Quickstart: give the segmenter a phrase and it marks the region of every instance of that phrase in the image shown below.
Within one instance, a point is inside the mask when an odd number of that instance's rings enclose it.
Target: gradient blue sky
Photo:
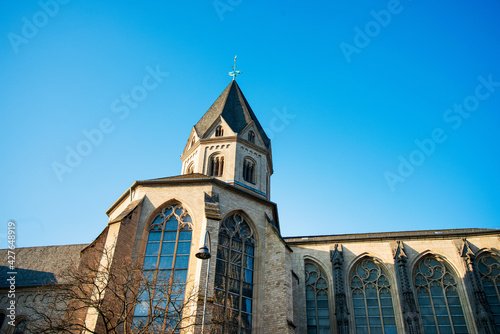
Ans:
[[[2,127],[0,134],[0,221],[5,223],[0,238],[5,248],[8,220],[17,221],[17,247],[91,242],[107,224],[106,209],[135,181],[181,174],[180,156],[192,127],[229,83],[233,56],[238,54],[238,83],[272,141],[274,164],[271,198],[278,206],[283,236],[357,233],[402,230],[464,228],[500,228],[500,84],[499,1],[399,1],[323,1],[311,2],[227,0],[207,1],[75,1],[47,7],[53,16],[39,13],[50,0],[0,2],[0,123]],[[86,138],[81,131],[96,129],[104,118],[111,120],[113,128],[81,163],[59,180],[52,167],[55,161],[65,164],[67,146],[73,149]],[[113,112],[112,103],[141,84],[149,66],[170,74],[125,118]],[[420,163],[391,189],[386,179],[386,171],[397,174],[401,157]],[[430,139],[437,128],[447,140],[437,144],[423,162],[414,141]],[[466,119],[447,110],[465,102],[473,110]],[[358,44],[357,51],[346,58],[340,46]],[[285,123],[276,123],[277,114],[285,112],[291,116]],[[368,29],[368,40],[355,35]],[[481,86],[481,78],[491,82],[488,88]],[[28,26],[35,21],[40,27],[30,31]],[[376,25],[374,15],[385,21]]]

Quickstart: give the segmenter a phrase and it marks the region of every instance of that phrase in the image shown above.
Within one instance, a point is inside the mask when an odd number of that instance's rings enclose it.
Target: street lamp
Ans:
[[[208,259],[208,265],[206,277],[206,282],[204,298],[204,302],[202,320],[202,328],[201,330],[204,334],[205,316],[207,300],[207,296],[209,280],[210,263],[211,257],[211,243],[210,234],[207,228],[206,232],[203,246],[199,248],[199,251],[194,255],[198,258],[204,260]],[[207,237],[208,239],[208,244],[207,241]]]

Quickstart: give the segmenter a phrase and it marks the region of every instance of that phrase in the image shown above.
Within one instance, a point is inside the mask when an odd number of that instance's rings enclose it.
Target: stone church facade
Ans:
[[[61,284],[59,267],[54,264],[64,252],[67,258],[78,259],[92,248],[106,250],[108,255],[101,263],[129,258],[141,264],[146,273],[169,272],[187,291],[200,286],[199,300],[190,309],[200,317],[206,302],[205,323],[217,322],[209,331],[217,333],[500,333],[500,231],[490,229],[467,229],[292,237],[282,237],[276,203],[270,201],[270,178],[273,173],[271,143],[234,79],[193,128],[181,157],[182,173],[178,176],[140,181],[133,183],[108,210],[109,222],[97,239],[89,245],[77,245],[24,248],[24,262],[17,263],[27,279],[18,289],[19,310],[56,284]],[[7,325],[8,301],[4,294],[9,288],[0,284],[1,331],[14,334],[14,328]],[[208,262],[194,255],[205,242],[206,230],[210,237],[211,266],[207,276]],[[88,326],[99,332],[100,320],[98,314],[89,309],[82,316]],[[148,312],[139,302],[130,321],[137,326],[148,319]],[[48,280],[40,276],[41,271],[50,276],[49,287],[39,288]],[[202,332],[199,325],[184,332]],[[26,308],[26,315],[21,321],[29,322],[29,312]],[[202,290],[208,283],[206,301]],[[42,268],[39,260],[43,258],[46,262]]]

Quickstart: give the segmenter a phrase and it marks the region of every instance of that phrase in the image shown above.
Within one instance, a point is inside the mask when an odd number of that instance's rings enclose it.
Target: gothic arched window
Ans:
[[[215,333],[239,333],[250,334],[252,326],[253,273],[254,265],[254,240],[252,231],[249,225],[241,214],[233,214],[223,221],[219,230],[216,267],[213,321]]]
[[[208,175],[210,176],[214,176],[219,177],[223,175],[224,161],[224,156],[220,155],[213,155],[210,157],[209,166],[209,171]]]
[[[306,262],[305,267],[306,302],[307,314],[307,332],[316,334],[330,333],[329,303],[328,302],[328,284],[324,274],[317,265],[310,262]]]
[[[192,225],[191,218],[186,209],[180,204],[173,204],[166,207],[158,214],[149,227],[148,239],[143,262],[143,279],[140,283],[140,294],[134,311],[133,328],[142,328],[149,325],[150,331],[163,332],[167,330],[170,332],[175,331],[172,324],[178,324],[182,316],[182,306],[184,302],[184,295],[190,254],[192,233]]]
[[[216,127],[215,134],[216,137],[220,137],[223,136],[224,131],[222,126],[220,125]]]
[[[243,179],[248,182],[253,183],[255,183],[255,178],[254,174],[255,168],[255,163],[252,159],[248,158],[246,158],[244,159],[243,168]]]
[[[496,331],[500,333],[500,263],[499,258],[489,253],[484,253],[477,258],[477,264],[479,271],[482,284],[493,318],[496,329]]]
[[[250,143],[255,143],[255,133],[253,131],[249,131],[248,136],[248,141],[252,142]]]
[[[428,255],[421,259],[417,264],[414,276],[415,287],[421,316],[424,327],[424,333],[468,333],[457,288],[456,276],[445,262],[441,258],[432,255]]]
[[[351,276],[350,282],[354,311],[356,333],[382,333],[387,334],[397,333],[396,328],[394,312],[392,300],[392,289],[387,275],[380,264],[370,258],[362,258],[356,265]]]

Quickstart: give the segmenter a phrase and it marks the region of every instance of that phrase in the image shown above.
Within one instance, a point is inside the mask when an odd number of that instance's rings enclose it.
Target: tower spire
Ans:
[[[232,68],[232,72],[228,72],[230,73],[228,75],[233,77],[232,81],[233,80],[234,81],[237,76],[242,73],[241,71],[237,71],[236,68],[236,64],[237,54],[234,58],[234,64]]]

